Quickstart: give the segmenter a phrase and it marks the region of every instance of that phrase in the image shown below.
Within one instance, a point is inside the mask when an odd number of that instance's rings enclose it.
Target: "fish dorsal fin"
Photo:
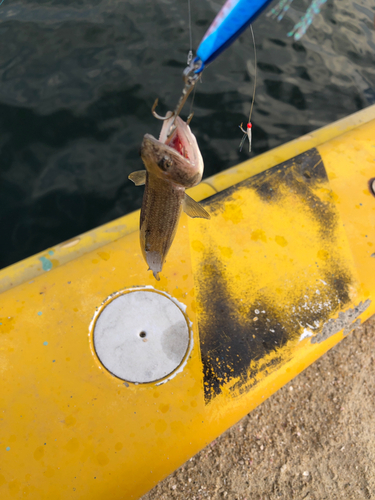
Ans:
[[[183,205],[183,208],[185,212],[189,217],[194,218],[201,218],[210,219],[210,214],[197,202],[185,193],[185,197]]]
[[[136,186],[140,186],[145,184],[146,178],[146,170],[139,170],[131,173],[128,177]]]

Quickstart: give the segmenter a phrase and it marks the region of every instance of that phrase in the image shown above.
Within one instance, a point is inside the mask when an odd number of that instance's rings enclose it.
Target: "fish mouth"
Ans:
[[[201,181],[204,167],[203,160],[195,137],[191,131],[190,126],[177,116],[174,123],[175,128],[169,138],[168,136],[173,120],[173,116],[163,122],[162,128],[159,139],[154,138],[151,134],[146,134],[143,139],[140,153],[147,170],[150,175],[154,175],[185,189],[196,185]]]
[[[178,116],[176,118],[174,122],[175,129],[169,138],[168,134],[173,121],[173,116],[164,122],[159,137],[159,141],[167,146],[177,153],[194,167],[196,167],[199,173],[203,174],[203,160],[195,137],[191,131],[190,126]]]

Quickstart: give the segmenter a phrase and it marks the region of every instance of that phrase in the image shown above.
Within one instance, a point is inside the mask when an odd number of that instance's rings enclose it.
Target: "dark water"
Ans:
[[[143,135],[147,133],[158,134],[161,124],[152,117],[150,109],[155,98],[159,96],[160,114],[175,105],[182,89],[181,73],[185,66],[189,43],[187,0],[109,0],[19,1],[5,0],[0,10],[0,268],[5,266],[129,212],[140,207],[142,191],[126,179],[129,173],[142,167],[138,152]],[[363,108],[375,102],[375,39],[374,22],[375,8],[373,0],[329,0],[299,43],[285,36],[309,6],[309,0],[295,0],[288,14],[280,24],[264,15],[254,23],[258,61],[258,82],[253,119],[253,154],[258,154]],[[205,71],[195,97],[193,127],[205,161],[205,175],[209,176],[248,158],[246,148],[239,154],[238,145],[242,135],[237,126],[247,120],[253,87],[254,59],[250,31],[246,33]],[[193,45],[195,49],[224,0],[192,0]]]

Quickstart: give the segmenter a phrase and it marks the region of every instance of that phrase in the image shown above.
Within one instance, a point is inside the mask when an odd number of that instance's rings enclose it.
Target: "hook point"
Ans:
[[[152,112],[153,116],[159,120],[165,121],[172,117],[174,114],[174,112],[170,111],[168,111],[165,117],[160,116],[155,110],[158,104],[158,99],[157,97],[152,107]]]

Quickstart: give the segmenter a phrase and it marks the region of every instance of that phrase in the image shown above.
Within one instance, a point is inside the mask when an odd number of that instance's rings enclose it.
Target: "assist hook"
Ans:
[[[160,116],[155,110],[158,104],[158,99],[156,99],[152,108],[152,113],[154,117],[160,120],[164,121],[173,117],[173,121],[172,122],[168,134],[168,138],[172,135],[176,128],[175,121],[177,117],[180,113],[194,86],[197,81],[204,66],[203,62],[199,58],[195,58],[185,69],[183,73],[183,79],[185,84],[183,89],[182,94],[173,112],[169,111],[168,112],[165,117]],[[189,116],[188,121],[190,122],[192,116]]]
[[[165,117],[162,116],[157,113],[156,112],[155,110],[158,104],[158,99],[157,97],[152,107],[152,112],[153,116],[159,120],[165,121],[166,120],[172,117],[174,113],[172,111],[168,111]]]

